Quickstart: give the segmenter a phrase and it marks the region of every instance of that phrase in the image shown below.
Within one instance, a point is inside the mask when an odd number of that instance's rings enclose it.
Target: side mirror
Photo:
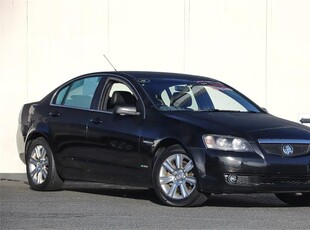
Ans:
[[[305,123],[310,124],[310,119],[308,118],[301,118],[300,122],[303,124],[307,124]]]
[[[134,106],[129,106],[123,105],[125,106],[116,106],[113,111],[113,114],[126,115],[137,116],[141,115],[139,114],[141,113],[136,111],[136,107]]]

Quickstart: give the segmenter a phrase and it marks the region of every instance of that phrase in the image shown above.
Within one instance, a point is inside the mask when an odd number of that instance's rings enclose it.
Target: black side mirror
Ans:
[[[137,116],[141,115],[139,114],[141,113],[136,111],[136,107],[134,106],[129,106],[123,105],[125,106],[116,106],[113,111],[113,114],[126,115]]]
[[[310,124],[310,119],[308,118],[301,118],[300,122],[303,124],[307,124],[305,123]]]

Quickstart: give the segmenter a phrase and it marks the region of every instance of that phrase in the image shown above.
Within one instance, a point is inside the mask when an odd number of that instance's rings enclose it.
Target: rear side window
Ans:
[[[70,106],[68,107],[84,108],[88,109],[91,107],[91,103],[95,92],[101,79],[101,77],[88,77],[90,78],[85,78],[77,80],[71,83],[60,90],[56,96],[55,101],[54,99],[54,104],[59,105]]]

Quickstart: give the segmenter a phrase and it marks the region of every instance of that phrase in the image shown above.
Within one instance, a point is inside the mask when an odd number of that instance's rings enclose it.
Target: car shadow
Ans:
[[[158,199],[153,189],[140,188],[124,186],[111,185],[92,183],[76,184],[68,183],[64,185],[63,189],[69,191],[85,193],[110,196],[124,198],[128,199],[147,200],[156,204],[163,205]],[[279,200],[275,195],[271,194],[232,194],[226,195],[213,195],[201,206],[212,207],[233,207],[238,208],[242,207],[247,208],[267,208],[265,207],[274,208],[289,208],[289,206]]]
[[[159,200],[158,200],[154,191],[150,189],[137,189],[117,188],[72,188],[68,189],[65,189],[65,190],[74,192],[89,193],[87,194],[103,195],[107,196],[123,198],[139,200],[147,200],[153,203],[157,204],[161,204]]]
[[[223,195],[213,195],[205,202],[203,206],[224,207],[234,207],[238,208],[242,207],[247,208],[267,208],[265,207],[274,208],[288,208],[290,207],[286,204],[280,201],[275,195],[271,194],[227,194]]]

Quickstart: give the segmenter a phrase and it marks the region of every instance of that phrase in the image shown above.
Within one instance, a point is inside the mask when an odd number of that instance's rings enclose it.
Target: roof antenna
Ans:
[[[105,54],[103,55],[108,62],[116,72],[117,72],[116,68],[115,68],[106,56]]]

